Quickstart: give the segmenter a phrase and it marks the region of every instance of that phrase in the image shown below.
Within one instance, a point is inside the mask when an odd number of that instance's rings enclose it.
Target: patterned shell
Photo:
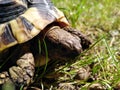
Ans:
[[[41,30],[44,30],[45,27],[51,23],[57,22],[58,23],[62,26],[65,26],[69,25],[69,24],[64,15],[64,14],[53,5],[50,0],[0,0],[0,52],[1,52],[7,48],[8,48],[17,44],[23,43],[31,39],[36,36],[36,35],[40,33]]]

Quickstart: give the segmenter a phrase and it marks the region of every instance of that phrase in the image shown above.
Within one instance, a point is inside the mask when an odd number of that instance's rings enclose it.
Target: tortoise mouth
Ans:
[[[16,3],[18,2],[13,1],[9,2],[11,1],[0,1],[0,24],[4,23],[16,18],[17,17],[22,14],[27,10],[27,8],[24,3],[23,5],[21,4]]]

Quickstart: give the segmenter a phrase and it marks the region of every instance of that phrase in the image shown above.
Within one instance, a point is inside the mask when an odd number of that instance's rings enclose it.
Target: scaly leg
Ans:
[[[32,54],[28,49],[26,46],[23,46],[22,50],[19,51],[19,53],[17,52],[16,54],[20,54],[18,55],[14,56],[12,59],[13,61],[16,56],[17,56],[16,66],[13,66],[8,69],[9,70],[1,73],[0,74],[0,84],[9,83],[7,82],[12,82],[17,86],[25,85],[29,85],[32,81],[32,77],[33,79],[35,69],[33,68],[35,67],[34,62],[34,58]],[[21,57],[19,58],[18,58],[19,56]]]
[[[52,59],[58,59],[62,60],[61,59],[65,60],[69,59],[73,59],[81,54],[82,51],[90,46],[91,43],[89,39],[87,39],[87,37],[77,30],[74,29],[69,27],[63,28],[58,27],[60,26],[55,26],[48,28],[48,29],[45,35],[45,40],[47,45],[49,58]]]

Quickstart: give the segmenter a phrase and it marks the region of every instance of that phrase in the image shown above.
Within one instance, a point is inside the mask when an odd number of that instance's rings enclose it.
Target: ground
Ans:
[[[76,62],[69,65],[67,63],[66,67],[61,70],[62,73],[66,73],[65,74],[63,77],[59,78],[59,80],[58,82],[62,83],[66,83],[73,86],[74,87],[76,87],[82,90],[84,90],[88,88],[95,88],[95,86],[99,88],[101,88],[101,90],[106,89],[111,90],[120,88],[120,61],[120,39],[119,41],[120,35],[120,8],[119,4],[120,4],[119,0],[91,0],[93,1],[87,0],[68,0],[70,1],[64,0],[60,0],[58,4],[58,2],[57,0],[53,0],[56,6],[64,12],[69,21],[72,25],[74,27],[80,30],[87,35],[93,41],[90,49],[84,52]],[[85,68],[85,70],[82,69],[84,72],[88,72],[89,71],[91,73],[87,73],[88,77],[87,79],[82,80],[79,78],[75,79],[77,73],[81,71],[81,68]],[[78,78],[79,75],[77,75]],[[87,70],[86,68],[87,66]]]

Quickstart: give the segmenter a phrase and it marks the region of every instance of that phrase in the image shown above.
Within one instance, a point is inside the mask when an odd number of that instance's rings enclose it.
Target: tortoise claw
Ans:
[[[34,73],[34,59],[32,54],[30,53],[25,53],[22,57],[21,56],[19,60],[17,60],[17,65],[19,66],[14,66],[10,68],[9,69],[9,73],[13,82],[15,82],[15,84],[29,85],[32,81],[32,80]]]
[[[32,53],[26,53],[22,55],[17,61],[17,66],[13,66],[8,69],[10,70],[0,73],[0,85],[2,84],[5,85],[3,84],[8,83],[11,82],[9,83],[13,82],[16,86],[16,87],[20,87],[21,85],[25,86],[29,85],[32,81],[34,74],[34,70],[35,72],[34,67],[34,59]]]
[[[81,43],[82,47],[83,50],[89,48],[90,44],[91,46],[92,41],[86,36],[79,31],[81,30],[77,30],[71,27],[66,27],[63,29],[69,32],[73,35],[79,37],[81,39]]]
[[[9,75],[8,72],[4,72],[0,73],[0,85],[5,83],[9,81],[10,81]]]
[[[14,84],[25,85],[26,85],[30,83],[31,79],[27,74],[26,71],[25,72],[22,68],[14,66],[10,68],[9,71],[12,81],[16,83]]]

